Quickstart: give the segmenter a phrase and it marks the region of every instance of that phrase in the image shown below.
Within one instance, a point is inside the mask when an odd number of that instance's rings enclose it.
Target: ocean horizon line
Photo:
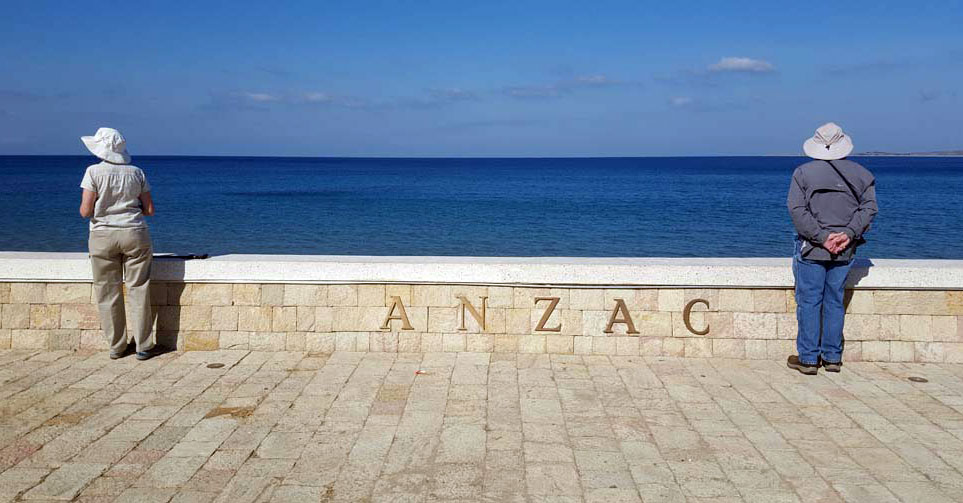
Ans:
[[[196,159],[214,158],[221,159],[227,158],[246,159],[323,159],[340,160],[347,159],[370,160],[510,160],[547,160],[556,159],[560,160],[625,159],[691,159],[710,158],[714,159],[725,158],[806,158],[805,153],[795,154],[726,155],[644,155],[622,156],[617,155],[607,156],[373,156],[351,155],[314,156],[302,155],[255,155],[215,154],[132,154],[131,158],[160,158],[169,159],[173,158]],[[869,153],[855,153],[848,157],[905,158],[956,158],[963,157],[963,153],[944,154],[936,153]],[[91,154],[0,154],[0,157],[13,158],[92,158]]]

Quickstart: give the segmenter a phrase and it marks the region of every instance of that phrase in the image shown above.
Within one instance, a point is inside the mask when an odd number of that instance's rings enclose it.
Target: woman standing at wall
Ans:
[[[125,355],[128,348],[124,297],[122,287],[126,280],[127,299],[131,307],[131,324],[137,360],[146,360],[159,353],[151,339],[150,275],[152,259],[152,244],[145,217],[155,215],[149,186],[143,170],[131,164],[125,140],[118,130],[110,128],[99,128],[94,136],[85,136],[81,138],[85,146],[102,161],[88,167],[80,185],[83,190],[79,214],[90,219],[89,250],[95,291],[102,327],[110,345],[110,359],[116,359]]]

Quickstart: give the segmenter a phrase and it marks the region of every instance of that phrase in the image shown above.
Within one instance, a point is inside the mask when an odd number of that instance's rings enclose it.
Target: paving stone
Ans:
[[[80,463],[67,463],[48,475],[41,484],[22,495],[24,500],[61,500],[68,501],[73,499],[90,481],[99,476],[110,466],[106,464]]]

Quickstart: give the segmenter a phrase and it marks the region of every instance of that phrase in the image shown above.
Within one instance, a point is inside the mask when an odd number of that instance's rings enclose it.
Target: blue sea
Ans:
[[[785,203],[791,172],[806,159],[786,157],[455,159],[170,157],[141,156],[133,161],[147,173],[158,214],[149,220],[156,252],[227,254],[234,253],[382,255],[710,257],[790,256],[793,231]],[[963,158],[854,157],[876,175],[880,212],[859,255],[874,258],[963,258]],[[86,251],[87,224],[78,214],[81,178],[92,157],[0,156],[0,250]]]

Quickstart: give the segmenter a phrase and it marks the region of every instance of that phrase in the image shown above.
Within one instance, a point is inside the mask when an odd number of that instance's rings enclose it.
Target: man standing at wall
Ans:
[[[820,364],[829,372],[839,372],[842,364],[843,342],[842,338],[845,310],[843,299],[846,280],[857,247],[864,242],[863,237],[877,212],[874,175],[858,163],[844,159],[853,149],[852,140],[835,123],[827,123],[817,129],[814,136],[804,143],[804,153],[813,160],[798,167],[793,174],[788,195],[788,207],[796,232],[793,262],[798,329],[796,355],[788,356],[788,366],[804,374],[816,375]]]

